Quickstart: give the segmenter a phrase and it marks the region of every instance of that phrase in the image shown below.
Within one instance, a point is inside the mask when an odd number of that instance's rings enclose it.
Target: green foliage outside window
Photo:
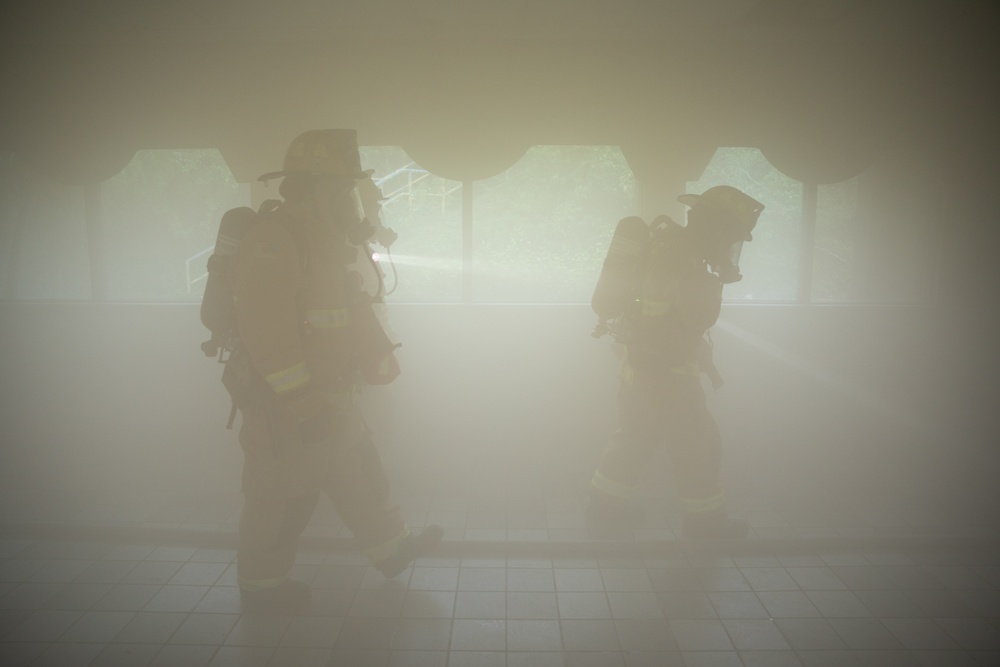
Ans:
[[[531,148],[519,162],[504,173],[472,184],[472,257],[469,271],[474,302],[588,302],[615,225],[620,218],[635,212],[636,183],[618,147],[601,146],[538,146]],[[400,284],[390,297],[391,301],[456,301],[462,299],[462,184],[425,173],[397,147],[366,147],[362,149],[363,165],[373,169],[387,200],[383,206],[383,222],[400,235],[391,250]],[[387,265],[389,288],[394,284]]]
[[[107,270],[107,291],[109,300],[150,301],[200,300],[204,287],[205,264],[214,243],[221,215],[230,208],[249,205],[249,188],[236,182],[220,153],[215,149],[193,150],[140,150],[126,168],[103,184],[104,228]]]
[[[382,253],[391,302],[461,302],[464,280],[470,280],[474,302],[588,302],[616,222],[638,210],[636,182],[618,146],[535,146],[515,165],[499,176],[472,183],[472,262],[463,268],[462,184],[427,173],[397,146],[362,146],[363,167],[373,169],[384,194],[382,221],[400,235],[388,254]],[[203,275],[222,213],[231,207],[249,205],[249,186],[236,182],[219,151],[207,150],[141,150],[124,170],[101,185],[103,216],[101,232],[108,299],[122,301],[199,301],[204,287]],[[10,153],[0,154],[0,288],[7,299],[91,299],[88,242],[82,187],[60,185],[44,179]],[[699,193],[716,184],[730,184],[766,203],[752,242],[745,245],[741,262],[745,280],[725,288],[727,301],[791,301],[797,298],[802,218],[802,184],[776,171],[756,148],[720,148],[698,181],[688,183],[687,192]],[[858,178],[819,188],[812,288],[813,301],[847,301],[852,277]],[[391,256],[396,266],[395,276],[386,259]]]
[[[816,232],[811,300],[818,302],[842,302],[850,300],[851,288],[855,266],[855,243],[857,227],[858,189],[859,177],[842,182],[818,187]]]
[[[461,184],[429,173],[413,162],[401,148],[393,146],[364,146],[360,150],[363,168],[375,170],[373,176],[379,184],[384,197],[381,216],[383,224],[398,234],[398,239],[391,245],[390,252],[381,262],[385,272],[387,289],[393,290],[388,299],[394,301],[455,302],[462,299],[462,251]],[[389,264],[389,257],[395,266],[395,273]]]
[[[514,166],[502,174],[475,184],[473,274],[475,301],[553,302],[589,302],[615,226],[620,219],[637,211],[635,180],[619,148],[615,146],[535,146]]]

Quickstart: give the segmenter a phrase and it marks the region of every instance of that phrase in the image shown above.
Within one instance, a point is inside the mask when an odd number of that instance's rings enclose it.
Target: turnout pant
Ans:
[[[677,488],[684,511],[690,513],[725,512],[726,497],[719,480],[721,461],[721,438],[716,424],[707,407],[704,392],[696,368],[682,367],[657,373],[635,372],[625,361],[618,396],[618,427],[604,452],[592,479],[592,486],[598,498],[613,504],[628,502],[634,494],[641,474],[657,446],[664,445],[673,466]]]
[[[391,503],[388,479],[363,417],[351,398],[331,402],[330,413],[334,437],[327,441],[308,445],[300,443],[294,422],[277,407],[255,411],[244,411],[239,437],[244,456],[242,488],[245,502],[240,516],[237,567],[239,584],[245,590],[258,590],[275,586],[287,579],[294,563],[298,539],[308,523],[322,492],[329,497],[337,513],[372,560],[377,562],[391,555],[409,533],[397,507]]]

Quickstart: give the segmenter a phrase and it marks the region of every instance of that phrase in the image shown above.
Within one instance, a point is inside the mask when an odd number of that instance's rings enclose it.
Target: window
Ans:
[[[382,221],[399,236],[380,257],[390,302],[588,303],[616,222],[640,210],[635,179],[618,146],[538,146],[530,148],[518,163],[495,177],[467,184],[431,175],[396,146],[361,146],[362,166],[371,170],[383,193]],[[51,182],[10,153],[0,153],[0,291],[5,299],[91,299],[94,275],[104,284],[105,298],[114,301],[200,301],[203,292],[206,262],[213,249],[220,218],[228,208],[250,205],[250,185],[236,182],[218,150],[205,150],[140,150],[127,167],[94,190]],[[720,147],[698,180],[686,183],[687,192],[700,193],[717,184],[731,184],[763,202],[766,207],[740,261],[744,280],[726,287],[725,298],[731,302],[926,302],[932,297],[935,277],[936,212],[941,197],[933,162],[920,155],[888,155],[859,176],[840,183],[811,187],[781,174],[756,148]],[[88,231],[85,198],[100,196],[101,223]],[[91,272],[91,258],[103,264]]]
[[[855,265],[854,256],[859,183],[864,175],[839,183],[817,187],[814,204],[805,194],[809,186],[786,176],[774,168],[757,148],[724,147],[718,149],[699,180],[687,183],[687,192],[700,194],[712,186],[724,184],[735,186],[766,205],[753,234],[753,241],[743,247],[740,265],[744,280],[726,287],[724,294],[726,301],[778,301],[849,302]],[[803,248],[804,230],[810,216],[814,216],[813,242],[810,248]]]
[[[513,168],[498,176],[475,183],[473,206],[473,253],[472,266],[473,300],[485,302],[589,302],[616,224],[624,216],[637,214],[636,183],[619,148],[615,146],[533,146]]]
[[[854,259],[856,237],[859,177],[841,183],[818,186],[817,199],[815,241],[811,290],[811,300],[815,302],[845,302],[851,300],[852,281],[856,264]]]
[[[385,195],[382,214],[384,224],[400,234],[390,250],[396,273],[388,262],[383,262],[390,291],[398,280],[398,288],[388,297],[393,301],[461,301],[467,280],[474,302],[588,302],[617,220],[637,210],[635,182],[619,148],[602,146],[535,146],[514,166],[502,174],[466,185],[427,174],[397,147],[362,147],[363,166],[375,169],[374,177]],[[463,266],[462,187],[472,187],[471,228],[472,250],[470,264]]]
[[[227,209],[250,204],[249,185],[237,183],[219,151],[212,149],[138,151],[128,166],[102,185],[107,299],[113,301],[200,301],[204,288],[205,265],[214,245],[219,221]]]
[[[375,170],[373,176],[383,195],[381,218],[384,225],[398,234],[398,239],[390,245],[389,252],[380,262],[384,272],[389,301],[452,302],[462,300],[462,251],[461,184],[431,174],[412,161],[402,148],[391,146],[365,146],[360,149],[363,168]]]

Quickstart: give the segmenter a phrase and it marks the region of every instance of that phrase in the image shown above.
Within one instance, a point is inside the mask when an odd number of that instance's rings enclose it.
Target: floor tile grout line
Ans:
[[[740,554],[811,550],[816,551],[882,549],[920,549],[950,551],[965,549],[1000,550],[1000,538],[980,537],[959,539],[899,537],[898,536],[855,538],[752,538],[740,541],[701,542],[686,540],[652,541],[617,540],[563,541],[494,541],[444,540],[438,548],[437,557],[549,557],[591,555],[631,555],[637,557],[671,554],[721,553]],[[235,548],[236,532],[155,530],[103,526],[99,527],[61,524],[0,524],[0,535],[41,540],[104,541],[212,548]],[[302,548],[335,551],[355,551],[354,539],[347,538],[304,535],[301,539]]]

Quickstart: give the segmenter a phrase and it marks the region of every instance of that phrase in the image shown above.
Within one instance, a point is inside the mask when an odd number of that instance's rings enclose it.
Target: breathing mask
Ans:
[[[734,187],[722,185],[711,188],[700,195],[687,194],[677,197],[679,201],[691,207],[688,213],[688,225],[697,236],[710,269],[717,274],[724,284],[734,283],[742,279],[739,269],[739,261],[744,242],[752,240],[752,232],[765,206]]]
[[[717,274],[723,284],[729,284],[737,282],[743,279],[739,269],[739,261],[744,241],[741,240],[728,246],[724,247],[714,256],[710,255],[707,259],[710,269]]]
[[[374,226],[365,218],[360,196],[355,182],[342,179],[325,179],[317,184],[315,195],[317,206],[323,218],[340,229],[352,245],[362,245],[371,238],[375,230]]]

